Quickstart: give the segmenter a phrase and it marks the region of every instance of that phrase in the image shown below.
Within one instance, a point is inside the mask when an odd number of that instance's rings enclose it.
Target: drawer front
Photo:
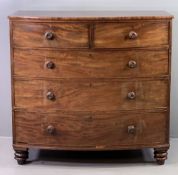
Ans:
[[[105,149],[110,148],[110,149],[114,146],[130,145],[131,146],[144,145],[165,144],[167,137],[165,134],[167,130],[167,113],[128,113],[106,114],[96,114],[90,115],[86,113],[72,114],[66,114],[61,112],[57,113],[45,114],[35,113],[19,112],[15,112],[15,133],[16,143],[21,142],[31,144],[50,146],[69,147],[85,147],[97,149]]]
[[[155,46],[168,45],[168,23],[164,22],[140,22],[140,21],[136,23],[103,23],[97,24],[95,25],[94,40],[94,46],[97,48],[117,48],[138,47],[150,47]]]
[[[75,111],[111,111],[115,110],[148,109],[164,107],[167,107],[168,97],[168,81],[164,80],[140,81],[136,80],[124,81],[97,81],[91,80],[81,81],[77,83],[75,79],[73,80],[50,81],[40,80],[27,80],[15,81],[14,89],[15,95],[15,106],[19,107],[28,108],[47,108],[52,109],[52,108],[64,110]]]
[[[14,66],[14,76],[37,77],[45,77],[56,78],[54,77],[63,78],[106,78],[129,77],[142,77],[163,76],[168,75],[168,50],[154,51],[105,51],[101,52],[93,51],[50,51],[30,50],[23,50],[15,49],[13,62]]]
[[[77,24],[57,23],[40,23],[42,24],[34,23],[14,23],[13,26],[13,43],[14,47],[22,47],[39,48],[43,47],[56,48],[87,48],[89,44],[88,35],[89,33],[87,24]]]

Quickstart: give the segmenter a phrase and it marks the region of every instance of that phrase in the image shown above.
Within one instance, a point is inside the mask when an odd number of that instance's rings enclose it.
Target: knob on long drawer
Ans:
[[[135,134],[136,132],[136,127],[133,125],[129,125],[128,128],[128,134]]]
[[[53,32],[46,32],[45,34],[45,38],[48,40],[53,40],[54,39],[54,35]]]
[[[134,31],[130,31],[129,34],[129,39],[133,40],[138,38],[138,34]]]
[[[55,127],[51,125],[49,125],[46,129],[49,135],[50,134],[51,135],[55,133]]]
[[[51,61],[47,61],[45,64],[47,69],[54,69],[55,67],[55,63]]]
[[[137,66],[137,62],[134,60],[130,60],[128,63],[128,67],[131,68],[136,68]]]
[[[50,100],[55,100],[55,95],[52,91],[48,91],[46,95],[47,99]]]
[[[132,91],[127,94],[128,99],[132,100],[136,98],[136,93]]]

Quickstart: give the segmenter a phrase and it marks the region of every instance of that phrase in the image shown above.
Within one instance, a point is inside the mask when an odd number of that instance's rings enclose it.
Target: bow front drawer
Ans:
[[[154,77],[164,76],[168,75],[169,71],[168,64],[168,50],[152,51],[146,51],[148,50],[140,51],[102,51],[104,52],[97,51],[91,52],[93,51],[45,51],[41,52],[38,50],[29,50],[15,49],[14,54],[14,75],[17,76],[36,77],[59,78],[107,78],[130,77],[128,78],[137,77]]]
[[[45,47],[54,48],[88,48],[89,42],[89,25],[87,24],[80,24],[64,23],[66,24],[60,23],[39,23],[41,24],[35,23],[14,23],[13,26],[14,30],[13,31],[13,43],[14,47],[20,47],[41,48]]]
[[[15,121],[16,126],[15,131],[17,133],[16,138],[16,143],[22,142],[34,145],[41,145],[54,147],[57,146],[62,149],[64,148],[83,149],[111,149],[115,147],[122,146],[135,147],[141,144],[144,144],[148,146],[151,144],[165,144],[167,137],[165,136],[167,117],[167,113],[152,113],[154,112],[146,113],[135,112],[131,113],[123,113],[101,114],[92,114],[84,112],[82,113],[65,113],[61,112],[51,113],[47,113],[15,112],[16,116]]]
[[[56,81],[36,80],[17,80],[15,84],[15,106],[25,108],[40,108],[57,109],[71,111],[105,111],[126,110],[167,108],[167,103],[168,96],[166,93],[168,90],[168,81],[164,80],[138,81],[140,80],[118,81],[100,81],[96,80],[90,81],[89,80],[83,81],[78,81],[74,80],[60,80]]]
[[[168,33],[169,27],[168,23],[164,22],[136,22],[138,23],[132,22],[128,23],[103,23],[97,24],[95,25],[94,40],[94,46],[97,48],[117,48],[138,47],[151,47],[164,45],[168,45],[168,40],[169,36]]]

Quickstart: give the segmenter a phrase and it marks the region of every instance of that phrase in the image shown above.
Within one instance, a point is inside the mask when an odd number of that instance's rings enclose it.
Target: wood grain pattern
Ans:
[[[160,23],[152,22],[134,22],[130,23],[108,23],[110,24],[104,23],[97,24],[95,25],[94,42],[94,46],[97,48],[117,48],[138,47],[146,47],[162,45],[168,45],[168,23],[164,22]],[[138,34],[138,38],[133,40],[129,38],[129,32],[130,32],[133,31],[137,33]]]
[[[168,97],[167,93],[168,89],[168,81],[159,80],[145,81],[132,80],[128,81],[100,81],[96,80],[75,82],[75,80],[48,81],[42,80],[33,80],[18,81],[18,79],[15,83],[15,106],[25,108],[51,108],[72,111],[108,111],[117,110],[140,109],[149,109],[156,108],[167,107],[167,101]],[[132,91],[136,93],[136,98],[132,100],[128,99],[127,94]],[[52,92],[55,96],[55,100],[49,100],[46,96],[48,92]]]
[[[166,140],[166,113],[121,113],[98,115],[100,114],[81,113],[77,114],[55,113],[44,114],[40,113],[32,113],[16,112],[15,124],[16,126],[15,133],[16,131],[16,143],[21,142],[27,143],[33,145],[43,145],[52,147],[54,146],[65,147],[69,149],[72,147],[94,147],[100,149],[105,149],[108,147],[116,146],[129,145],[130,147],[138,145],[149,145],[150,143],[155,144],[164,144]],[[52,135],[48,133],[46,129],[50,124],[55,127],[55,131]],[[128,126],[134,125],[136,129],[135,134],[128,134]],[[159,125],[155,124],[159,122]]]
[[[25,23],[13,23],[13,43],[14,47],[37,47],[64,48],[88,48],[89,44],[88,37],[88,25],[86,24],[70,24],[64,23],[66,24],[48,23],[42,23],[38,24],[34,23],[28,23],[28,25]],[[45,37],[45,33],[48,32],[52,32],[54,36],[53,39],[49,40],[48,41]]]
[[[29,50],[15,49],[14,52],[14,76],[37,77],[60,78],[109,78],[128,77],[126,78],[135,77],[150,77],[154,76],[156,77],[165,76],[169,74],[168,69],[168,50],[150,51],[145,50],[141,51],[137,50],[129,51],[131,50],[121,51],[102,51],[104,52],[96,51],[45,51],[39,52],[39,50]],[[129,68],[128,63],[132,60],[136,61],[136,68]],[[54,68],[50,69],[45,65],[49,62],[54,62]]]

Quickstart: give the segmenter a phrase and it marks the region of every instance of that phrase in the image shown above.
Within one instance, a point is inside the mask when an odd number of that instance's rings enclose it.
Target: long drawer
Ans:
[[[15,49],[13,62],[14,66],[14,72],[13,72],[15,76],[35,77],[62,78],[107,78],[130,77],[143,77],[164,76],[169,74],[168,61],[168,50],[151,51],[145,50],[141,51],[137,50],[117,51],[102,51],[104,52],[96,51],[49,51],[33,50],[29,50]]]
[[[13,39],[12,37],[14,47],[24,47],[37,48],[42,47],[57,48],[88,48],[89,46],[89,26],[88,24],[60,23],[30,23],[16,22],[18,23],[13,23]]]
[[[25,143],[30,145],[59,146],[59,148],[75,148],[80,147],[84,149],[85,148],[111,149],[115,146],[128,146],[133,147],[142,145],[147,146],[157,144],[164,144],[167,139],[166,131],[167,125],[167,113],[160,112],[154,113],[153,112],[147,113],[136,112],[128,113],[99,114],[80,113],[76,114],[76,113],[73,114],[61,112],[55,113],[41,113],[23,112],[17,111],[19,112],[15,112],[15,118],[14,123],[15,125],[16,143]]]
[[[168,92],[169,84],[167,80],[145,80],[143,81],[134,79],[126,80],[99,80],[89,80],[76,81],[75,79],[63,80],[30,80],[16,79],[14,84],[15,102],[15,107],[30,108],[46,108],[50,109],[55,108],[63,110],[76,111],[104,111],[123,110],[144,109],[163,108],[167,107],[168,96]]]
[[[152,47],[159,46],[168,45],[169,40],[169,36],[168,33],[169,27],[168,22],[144,22],[138,21],[140,22],[120,23],[100,23],[95,25],[94,40],[94,46],[97,48],[119,48],[138,47]]]

